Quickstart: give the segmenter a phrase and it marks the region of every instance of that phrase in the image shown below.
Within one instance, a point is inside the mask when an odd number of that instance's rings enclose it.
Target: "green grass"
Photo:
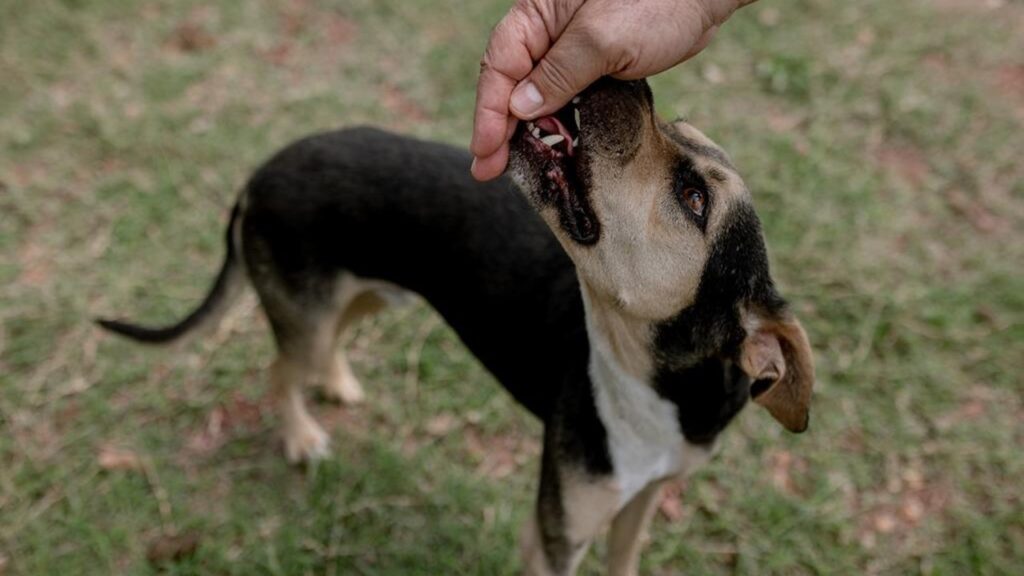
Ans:
[[[505,1],[383,2],[376,0],[215,1],[38,0],[0,6],[0,574],[515,574],[517,532],[533,501],[540,428],[512,403],[433,313],[420,304],[363,323],[349,345],[371,401],[360,409],[316,408],[334,438],[334,458],[305,473],[285,466],[264,392],[271,347],[264,321],[251,307],[221,339],[199,342],[177,354],[143,349],[101,335],[87,322],[93,314],[118,313],[156,322],[178,318],[203,294],[220,260],[225,212],[251,168],[298,135],[346,124],[368,123],[455,143],[468,142],[477,65],[490,27],[508,6]],[[700,59],[652,80],[660,110],[667,116],[685,115],[730,151],[756,197],[778,280],[811,334],[820,375],[810,432],[787,436],[760,411],[748,409],[726,435],[721,456],[687,484],[679,521],[657,520],[644,560],[644,574],[1021,574],[1024,564],[1024,176],[1024,40],[1021,2],[766,0],[734,17]],[[194,555],[156,568],[146,560],[146,548],[163,533],[197,533],[200,545]],[[141,457],[145,472],[100,466],[100,452],[114,445]],[[599,573],[604,547],[597,545],[583,572]]]

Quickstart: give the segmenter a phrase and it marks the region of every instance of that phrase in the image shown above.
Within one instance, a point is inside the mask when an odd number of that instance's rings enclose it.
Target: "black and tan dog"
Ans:
[[[747,188],[724,152],[691,125],[658,121],[646,83],[599,81],[556,115],[521,126],[514,139],[509,179],[483,185],[470,179],[466,152],[369,129],[353,129],[313,136],[285,148],[255,173],[232,213],[227,232],[227,258],[207,301],[177,326],[155,329],[102,320],[104,327],[143,342],[170,342],[217,317],[248,277],[258,293],[279,347],[269,378],[283,420],[286,456],[293,462],[325,455],[328,436],[304,408],[304,386],[318,382],[329,396],[352,404],[364,394],[338,345],[340,335],[359,317],[377,310],[403,289],[421,294],[457,332],[466,345],[515,398],[544,422],[545,433],[537,507],[521,541],[527,574],[572,574],[592,539],[609,523],[609,574],[635,574],[640,537],[652,515],[661,482],[685,474],[710,458],[718,435],[751,397],[791,431],[805,430],[814,375],[806,334],[772,284],[760,225]]]

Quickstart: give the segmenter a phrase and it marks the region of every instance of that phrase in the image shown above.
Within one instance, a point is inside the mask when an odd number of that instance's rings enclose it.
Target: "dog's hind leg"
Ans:
[[[362,319],[375,314],[392,304],[399,304],[405,302],[405,293],[398,287],[385,282],[359,278],[346,273],[342,278],[338,298],[341,310],[337,321],[335,351],[333,361],[321,383],[324,395],[327,399],[349,405],[358,404],[364,400],[365,394],[362,386],[352,369],[344,348],[345,333]]]
[[[347,330],[361,319],[374,314],[386,307],[387,301],[373,290],[364,290],[353,294],[347,298],[344,307],[338,316],[335,338],[335,349],[332,361],[329,365],[328,372],[321,383],[324,395],[327,399],[349,405],[361,403],[365,397],[364,389],[353,371],[344,348],[344,337]],[[354,284],[359,281],[353,279],[349,281]]]
[[[329,439],[328,435],[307,410],[304,394],[304,385],[308,378],[307,368],[301,361],[281,353],[270,367],[271,393],[283,421],[283,431],[285,454],[288,461],[292,463],[308,462],[325,457],[328,453]]]
[[[266,297],[262,299],[277,342],[278,356],[270,368],[271,394],[282,420],[285,453],[289,462],[296,463],[315,460],[328,454],[328,435],[308,411],[305,398],[306,387],[321,380],[333,361],[337,309],[332,302],[308,297],[282,307],[280,298]],[[303,306],[291,305],[303,302]]]
[[[360,318],[381,308],[389,300],[379,292],[384,283],[361,280],[347,273],[327,278],[309,273],[301,287],[289,286],[272,276],[263,277],[258,271],[254,282],[273,330],[278,350],[278,357],[272,365],[270,374],[272,394],[282,419],[286,457],[291,462],[311,461],[327,455],[328,435],[307,410],[304,391],[307,385],[320,385],[327,397],[351,404],[362,400],[363,390],[353,373],[346,357],[338,344],[344,329]]]

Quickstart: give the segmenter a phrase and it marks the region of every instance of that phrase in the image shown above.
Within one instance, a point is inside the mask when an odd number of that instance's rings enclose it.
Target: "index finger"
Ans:
[[[509,100],[516,81],[485,63],[482,63],[477,92],[476,106],[474,118],[474,130],[470,148],[474,156],[479,157],[491,156],[505,141],[509,117]]]
[[[540,60],[551,46],[554,38],[559,36],[582,4],[583,0],[553,3],[534,0],[520,0],[498,24],[493,31],[483,58],[478,82],[473,135],[470,148],[477,159],[490,158],[503,149],[511,135],[509,128],[515,120],[509,109],[511,94],[518,82],[529,75],[536,61]]]
[[[495,27],[482,60],[478,85],[471,152],[478,157],[490,156],[504,143],[509,119],[509,103],[512,91],[518,81],[529,73],[534,65],[527,39],[529,26],[528,16],[516,5]]]

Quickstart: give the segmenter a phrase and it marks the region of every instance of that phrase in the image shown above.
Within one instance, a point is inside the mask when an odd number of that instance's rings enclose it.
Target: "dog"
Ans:
[[[556,114],[519,125],[511,141],[509,176],[482,184],[469,177],[470,156],[461,150],[368,128],[354,128],[307,137],[281,150],[254,173],[231,212],[225,261],[205,302],[178,324],[160,329],[101,319],[104,328],[144,343],[171,343],[218,319],[247,281],[255,288],[275,336],[278,354],[270,368],[270,384],[283,426],[285,454],[293,463],[326,456],[329,437],[305,409],[304,386],[318,382],[327,397],[353,405],[365,395],[338,343],[346,328],[409,291],[420,294],[456,331],[464,344],[516,399],[545,424],[536,509],[520,538],[525,574],[573,574],[591,542],[608,524],[608,574],[636,574],[641,542],[664,482],[687,474],[711,458],[721,432],[751,398],[791,432],[806,430],[815,371],[808,336],[772,283],[762,231],[748,190],[726,153],[687,121],[663,122],[655,115],[651,91],[645,81],[599,80]]]

